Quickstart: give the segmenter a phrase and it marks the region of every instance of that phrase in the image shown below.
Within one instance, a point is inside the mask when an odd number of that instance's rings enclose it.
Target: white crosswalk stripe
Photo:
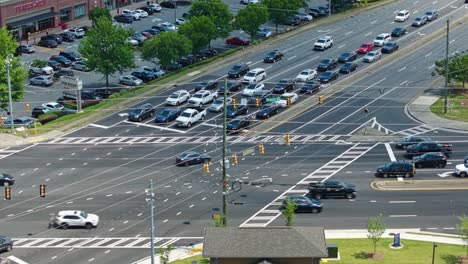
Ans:
[[[95,237],[93,238],[14,238],[13,240],[16,248],[69,248],[92,249],[132,249],[130,248],[140,249],[149,248],[151,244],[151,239],[148,237],[111,237],[107,238]],[[170,245],[179,246],[187,246],[197,244],[203,241],[203,237],[155,237],[154,242],[156,248],[166,247]]]
[[[427,125],[420,125],[422,126],[418,126],[410,128],[393,133],[396,134],[400,134],[404,136],[414,136],[430,132],[436,129]]]
[[[30,146],[26,147],[22,147],[24,148],[15,149],[14,147],[1,148],[0,151],[0,159],[3,159],[16,153],[18,153],[29,148]]]

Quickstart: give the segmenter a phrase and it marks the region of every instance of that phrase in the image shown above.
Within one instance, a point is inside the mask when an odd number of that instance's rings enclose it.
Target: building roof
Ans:
[[[205,228],[204,237],[203,256],[213,258],[319,258],[328,256],[328,255],[323,227],[277,227],[255,228],[221,227]]]

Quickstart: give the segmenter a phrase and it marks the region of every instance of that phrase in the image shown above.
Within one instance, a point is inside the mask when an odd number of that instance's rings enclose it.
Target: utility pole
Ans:
[[[432,264],[436,263],[435,262],[435,252],[437,245],[434,241],[433,245],[432,260]]]
[[[446,42],[445,70],[445,81],[444,100],[444,113],[447,113],[448,99],[448,81],[449,71],[448,67],[449,51],[449,19],[447,19],[446,23],[447,23]]]
[[[222,159],[223,157],[222,163],[223,167],[222,171],[223,175],[223,196],[222,219],[222,224],[225,228],[227,225],[227,184],[228,186],[227,177],[227,167],[226,169],[227,164],[226,160],[227,156],[226,157],[227,145],[227,127],[226,129],[227,123],[226,124],[227,118],[227,92],[228,88],[227,84],[227,80],[225,77],[224,81],[224,85],[223,108],[223,148]]]
[[[174,24],[176,27],[177,23],[176,25],[177,19],[176,21],[177,17],[177,10],[176,12],[177,8],[177,0],[174,0],[174,6],[175,4],[174,13]]]
[[[10,117],[11,133],[13,134],[15,133],[14,124],[13,106],[11,88],[10,71],[11,57],[12,56],[7,56],[7,58],[5,60],[7,75],[7,79],[8,93],[9,101]]]
[[[146,199],[147,203],[149,200],[150,208],[150,238],[151,248],[150,246],[151,254],[151,264],[155,264],[155,260],[154,257],[155,253],[154,242],[154,195],[152,179],[150,179],[150,184],[149,189],[145,189],[146,195],[150,197]]]
[[[331,7],[332,5],[331,4],[332,0],[328,0],[329,3],[328,8],[328,15],[331,16]]]

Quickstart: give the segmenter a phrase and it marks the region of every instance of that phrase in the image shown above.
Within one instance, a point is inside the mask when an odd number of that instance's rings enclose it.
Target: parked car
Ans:
[[[415,177],[414,176],[416,172],[412,163],[411,162],[403,161],[392,161],[394,162],[390,162],[378,167],[375,174],[376,177],[381,177],[386,178],[396,176],[402,176],[406,178],[413,177]]]
[[[34,107],[32,111],[31,116],[34,118],[38,118],[40,115],[50,112],[50,110],[48,108],[44,107],[41,105]]]
[[[138,106],[128,114],[128,120],[131,121],[135,121],[140,122],[145,119],[153,117],[155,113],[155,110],[153,105],[149,103],[146,103],[139,106]]]
[[[140,79],[132,75],[126,75],[124,76],[120,76],[119,79],[119,83],[122,84],[126,85],[135,86],[142,85],[143,83],[144,82]]]
[[[59,55],[64,57],[73,62],[80,61],[82,61],[83,60],[81,56],[77,53],[69,50],[64,50],[59,53]]]
[[[34,49],[33,45],[27,44],[23,44],[18,47],[21,51],[22,53],[26,53],[30,54],[35,52],[35,47]]]
[[[56,102],[48,102],[50,103],[46,103],[42,104],[42,107],[46,108],[50,111],[60,111],[64,109],[64,106]]]
[[[60,33],[60,35],[63,41],[68,42],[74,42],[76,38],[74,34],[69,32],[62,32],[64,33]]]
[[[8,174],[2,173],[0,173],[0,186],[9,186],[14,185],[15,181],[14,177]],[[2,251],[1,248],[1,243],[0,246],[0,252]],[[1,236],[0,238],[1,240]]]
[[[31,78],[30,80],[30,84],[33,85],[46,86],[50,86],[54,83],[53,82],[52,76],[48,75],[39,75],[41,76],[36,76]]]
[[[274,51],[271,51],[267,54],[266,55],[263,60],[265,63],[269,63],[269,62],[273,63],[279,60],[282,60],[284,56],[284,55],[281,51],[277,50],[272,50]]]
[[[299,17],[293,16],[289,16],[291,17],[288,17],[287,21],[287,25],[293,26],[297,26],[301,24],[302,22],[302,21]]]
[[[329,179],[322,182],[311,183],[309,186],[309,192],[307,196],[312,197],[316,199],[329,198],[339,198],[354,199],[357,193],[355,185],[344,182],[337,180],[333,180]]]
[[[160,3],[160,6],[166,8],[171,8],[173,9],[177,7],[176,2],[177,1],[164,1]]]
[[[51,60],[50,59],[47,63],[47,66],[51,67],[53,69],[52,74],[54,70],[55,71],[62,69],[61,68],[61,64],[55,61]]]
[[[55,48],[59,45],[58,44],[55,40],[49,39],[41,39],[38,43],[37,45],[40,46],[50,48]]]
[[[446,166],[447,162],[447,158],[443,153],[439,152],[429,152],[422,155],[413,157],[413,162],[415,167],[419,168],[430,167],[443,168]]]
[[[245,37],[231,37],[227,39],[226,40],[226,44],[231,45],[235,45],[246,46],[250,44],[250,39],[249,39]]]
[[[228,73],[228,77],[233,78],[237,78],[248,73],[250,69],[248,65],[248,64],[242,62],[235,65],[230,69]]]
[[[202,154],[197,152],[191,151],[187,151],[176,156],[176,165],[179,166],[185,166],[203,163],[209,162],[211,161],[211,157],[210,157],[206,154]]]
[[[14,119],[13,122],[14,127],[25,127],[29,128],[34,126],[35,120],[31,118],[26,116],[22,116]],[[12,123],[11,120],[5,120],[4,123],[3,127],[6,128],[10,128]]]
[[[260,108],[258,112],[256,114],[256,119],[266,119],[274,115],[278,114],[280,110],[280,106],[275,103],[270,103],[266,104],[263,104]]]
[[[156,11],[152,8],[151,8],[148,6],[143,6],[145,7],[140,7],[139,9],[144,11],[149,15],[153,15]]]
[[[34,75],[50,75],[54,73],[54,69],[52,67],[48,66],[41,67],[43,66],[43,62],[39,61],[34,61],[29,64],[28,69],[29,74]]]
[[[325,72],[319,76],[319,80],[322,84],[324,83],[328,83],[332,81],[337,79],[338,77],[338,71],[328,71],[326,72]]]
[[[143,66],[142,68],[141,66],[141,70],[149,72],[153,74],[158,78],[163,76],[164,74],[165,76],[165,71],[158,67]]]
[[[154,26],[151,27],[155,29],[156,29],[162,32],[167,32],[174,31],[178,28],[175,25],[169,22],[162,22],[164,23],[160,23]]]
[[[389,43],[385,44],[381,50],[382,53],[386,53],[386,54],[394,52],[394,51],[398,50],[399,46],[396,42],[387,42]]]
[[[139,14],[141,18],[145,18],[149,16],[149,14],[144,10],[140,9],[137,9],[133,11]]]
[[[326,16],[328,15],[328,12],[325,12],[325,10],[317,8],[310,8],[309,10],[309,14],[313,16],[315,18]]]
[[[322,84],[318,81],[314,80],[309,80],[301,87],[299,91],[302,93],[307,93],[311,94],[320,91],[321,85]]]
[[[124,14],[120,15],[114,16],[114,20],[120,23],[124,23],[129,24],[133,23],[134,19],[133,17],[128,15],[122,15]]]
[[[395,145],[396,148],[399,149],[406,149],[408,146],[417,144],[421,142],[426,142],[431,141],[431,139],[426,137],[413,136],[409,136],[402,139],[397,143]]]
[[[161,112],[156,115],[155,120],[154,118],[155,123],[167,123],[171,122],[175,120],[179,117],[182,112],[181,109],[164,108]]]
[[[123,13],[121,14],[126,15],[132,17],[135,21],[140,20],[141,20],[142,17],[141,17],[140,13],[137,12],[133,10],[124,9],[120,11]]]
[[[311,21],[313,20],[313,16],[312,15],[301,12],[300,12],[294,16],[302,21]]]
[[[407,32],[406,28],[396,28],[392,31],[391,36],[394,37],[399,37],[405,35]]]
[[[339,72],[344,74],[348,74],[357,70],[358,65],[356,63],[352,62],[348,62],[344,64],[343,65],[339,70]]]
[[[61,78],[59,77],[66,76],[70,76],[70,77],[74,76],[74,74],[73,70],[69,69],[63,69],[56,71],[53,75],[54,79],[56,79],[57,80]]]
[[[56,61],[61,64],[62,67],[71,67],[72,63],[73,62],[63,56],[57,55],[52,55],[49,60],[53,60]]]
[[[71,28],[64,30],[64,32],[68,32],[74,34],[76,38],[83,38],[85,35],[85,30],[84,32],[83,28],[79,28],[73,27],[75,28]]]
[[[84,227],[87,229],[96,228],[99,224],[99,218],[97,215],[77,210],[68,210],[66,211],[60,211],[55,217],[54,226],[64,229],[71,227]]]
[[[0,236],[0,252],[8,252],[12,250],[13,249],[13,245],[14,243],[12,239],[6,236]]]
[[[226,128],[229,134],[232,134],[240,132],[243,129],[249,128],[250,126],[250,120],[244,117],[239,117],[241,118],[237,118],[230,121],[226,124]]]
[[[303,213],[307,212],[314,213],[318,213],[322,211],[323,207],[323,205],[320,200],[313,199],[305,196],[295,195],[292,196],[288,196],[283,202],[282,209],[283,207],[283,210],[286,205],[286,201],[288,200],[294,204],[295,204],[295,212],[298,213]]]
[[[374,44],[370,42],[366,42],[362,43],[360,47],[357,49],[357,53],[362,54],[366,54],[374,49]]]
[[[53,40],[57,42],[59,44],[61,44],[63,41],[62,37],[60,35],[56,34],[51,34],[47,35],[43,36],[42,35],[41,40]]]
[[[346,53],[342,53],[338,58],[338,62],[341,63],[349,62],[353,61],[357,59],[357,53],[355,52],[344,52]]]
[[[425,25],[428,21],[427,16],[424,15],[416,18],[415,19],[412,24],[413,27],[419,27]]]
[[[73,62],[72,64],[72,68],[76,70],[87,72],[91,70],[87,67],[85,62],[83,61],[76,61],[78,62]]]
[[[160,5],[158,4],[151,4],[147,6],[147,7],[151,9],[155,12],[161,12],[162,9]]]
[[[292,79],[280,79],[275,85],[273,89],[273,93],[276,94],[283,94],[294,89],[295,81]]]
[[[268,28],[262,27],[257,31],[256,36],[264,38],[267,38],[271,36],[272,34],[272,30]]]
[[[145,83],[153,80],[157,78],[156,77],[153,73],[146,71],[140,70],[142,71],[134,71],[130,74],[133,76],[137,78],[143,80],[141,81],[145,82]]]
[[[179,90],[174,92],[166,99],[165,103],[168,105],[171,105],[176,106],[184,103],[188,101],[190,97],[190,93],[188,91],[184,90]]]
[[[207,48],[200,50],[200,53],[207,57],[212,57],[217,55],[218,53],[218,51],[214,49],[210,48]]]

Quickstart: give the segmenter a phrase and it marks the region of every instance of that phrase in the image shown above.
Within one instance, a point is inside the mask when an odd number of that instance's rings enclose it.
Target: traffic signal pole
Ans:
[[[227,170],[226,165],[227,165],[226,161],[227,155],[226,157],[227,147],[227,112],[227,80],[225,77],[224,81],[224,85],[223,104],[223,138],[222,163],[223,169],[222,167],[223,181],[223,190],[222,195],[223,195],[222,218],[222,226],[226,227],[227,225],[227,184],[228,186],[227,177]]]

